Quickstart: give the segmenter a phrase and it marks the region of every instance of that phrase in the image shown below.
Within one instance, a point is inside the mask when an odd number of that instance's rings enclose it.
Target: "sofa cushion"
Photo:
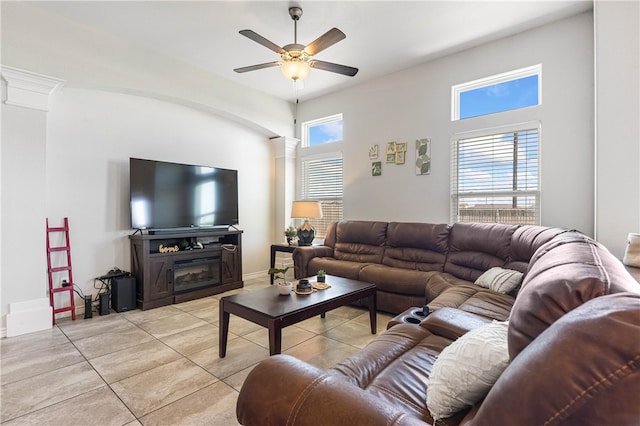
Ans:
[[[455,308],[487,318],[502,321],[508,319],[515,299],[510,295],[498,293],[471,283],[460,283],[445,290],[438,296],[428,303],[429,309],[435,311],[441,308],[446,307]]]
[[[454,224],[451,229],[449,243],[449,249],[444,267],[444,271],[462,279],[473,282],[485,271],[496,266],[502,267],[508,261],[510,248],[511,237],[519,225],[509,225],[489,223],[464,223],[460,222]]]
[[[507,366],[509,361],[507,346],[507,322],[492,322],[471,330],[443,350],[436,360],[432,368],[428,383],[427,398],[427,406],[433,418],[438,419],[449,417],[456,412],[466,409],[483,399]]]
[[[368,263],[381,263],[386,239],[387,222],[353,221],[344,221],[338,223],[336,227],[336,240],[334,248],[334,257],[339,260]]]
[[[360,270],[359,280],[375,284],[378,290],[395,292],[396,293],[411,295],[418,295],[424,298],[425,294],[426,284],[429,277],[437,272],[425,272],[391,267],[383,265],[372,264],[368,264]]]
[[[504,294],[508,294],[515,290],[521,283],[523,274],[517,271],[497,267],[493,267],[481,275],[475,282],[476,285]]]
[[[451,344],[451,340],[433,334],[422,327],[410,324],[399,324],[392,327],[355,354],[328,370],[330,374],[339,375],[358,387],[367,390],[368,396],[395,407],[397,410],[417,419],[430,419],[425,397],[427,390],[427,380],[433,364],[443,348]]]
[[[448,246],[449,225],[445,224],[411,223],[401,223],[393,222],[388,224],[387,233],[386,249],[382,263],[388,266],[425,271],[442,271]]]
[[[509,344],[509,351],[512,359],[516,358],[519,353],[553,323],[564,315],[587,301],[607,294],[627,291],[640,293],[640,286],[626,271],[621,262],[617,259],[604,247],[590,238],[576,232],[569,232],[558,236],[548,243],[540,247],[531,260],[530,266],[510,315]]]

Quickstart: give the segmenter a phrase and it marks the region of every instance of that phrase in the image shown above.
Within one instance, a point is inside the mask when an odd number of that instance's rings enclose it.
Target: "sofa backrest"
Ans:
[[[336,224],[334,254],[335,259],[365,263],[381,263],[384,252],[388,222],[361,221],[343,221]]]
[[[406,223],[392,222],[388,224],[387,231],[386,247],[382,263],[387,266],[424,271],[442,271],[448,249],[448,242],[450,226],[446,224]]]
[[[443,271],[453,275],[458,278],[473,282],[483,273],[492,267],[504,267],[509,258],[511,238],[519,226],[491,223],[466,223],[460,222],[454,224],[451,228],[449,239],[449,249]]]
[[[557,228],[552,228],[534,225],[524,225],[517,228],[511,237],[509,257],[503,268],[515,270],[524,273],[527,271],[530,260],[538,248],[549,241],[556,236],[568,230]]]
[[[623,292],[640,293],[640,286],[628,273],[621,262],[616,258],[602,245],[590,238],[577,232],[567,232],[559,235],[540,247],[531,259],[528,272],[524,279],[519,293],[510,314],[508,340],[509,353],[512,360],[547,328],[567,313],[588,301],[604,295]]]
[[[640,331],[640,294],[628,293],[615,293],[591,299],[560,318],[510,362],[475,413],[471,413],[462,423],[468,426],[483,425],[517,425],[522,426],[547,425],[637,425],[640,414],[637,397],[640,393]]]

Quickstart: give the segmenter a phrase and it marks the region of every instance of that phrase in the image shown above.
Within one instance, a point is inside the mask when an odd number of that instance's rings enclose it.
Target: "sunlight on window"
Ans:
[[[306,147],[311,146],[315,146],[335,142],[339,142],[343,140],[343,123],[342,114],[337,114],[335,115],[316,120],[306,122],[302,124],[302,145]]]
[[[534,106],[541,105],[541,65],[534,66],[452,86],[452,121]]]
[[[310,146],[339,141],[342,141],[342,132],[343,120],[332,122],[310,127],[309,132],[309,142]]]
[[[512,132],[455,140],[452,145],[452,221],[498,222],[507,223],[522,223],[535,224],[539,223],[539,129],[528,129]]]

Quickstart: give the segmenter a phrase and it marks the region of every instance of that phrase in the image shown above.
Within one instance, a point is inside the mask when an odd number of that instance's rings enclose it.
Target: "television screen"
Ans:
[[[238,200],[237,171],[218,168],[130,158],[130,193],[131,227],[135,229],[196,228],[202,227],[225,226],[238,224]]]

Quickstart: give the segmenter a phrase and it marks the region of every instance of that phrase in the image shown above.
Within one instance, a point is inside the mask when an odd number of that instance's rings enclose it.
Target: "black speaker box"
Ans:
[[[107,293],[102,293],[98,295],[99,299],[99,312],[101,316],[110,314],[109,299],[109,294]]]
[[[122,277],[113,279],[111,283],[111,307],[117,312],[121,312],[136,309],[136,281],[135,277]]]
[[[84,301],[85,310],[84,313],[84,318],[87,319],[92,318],[92,297],[90,296],[85,296]]]

